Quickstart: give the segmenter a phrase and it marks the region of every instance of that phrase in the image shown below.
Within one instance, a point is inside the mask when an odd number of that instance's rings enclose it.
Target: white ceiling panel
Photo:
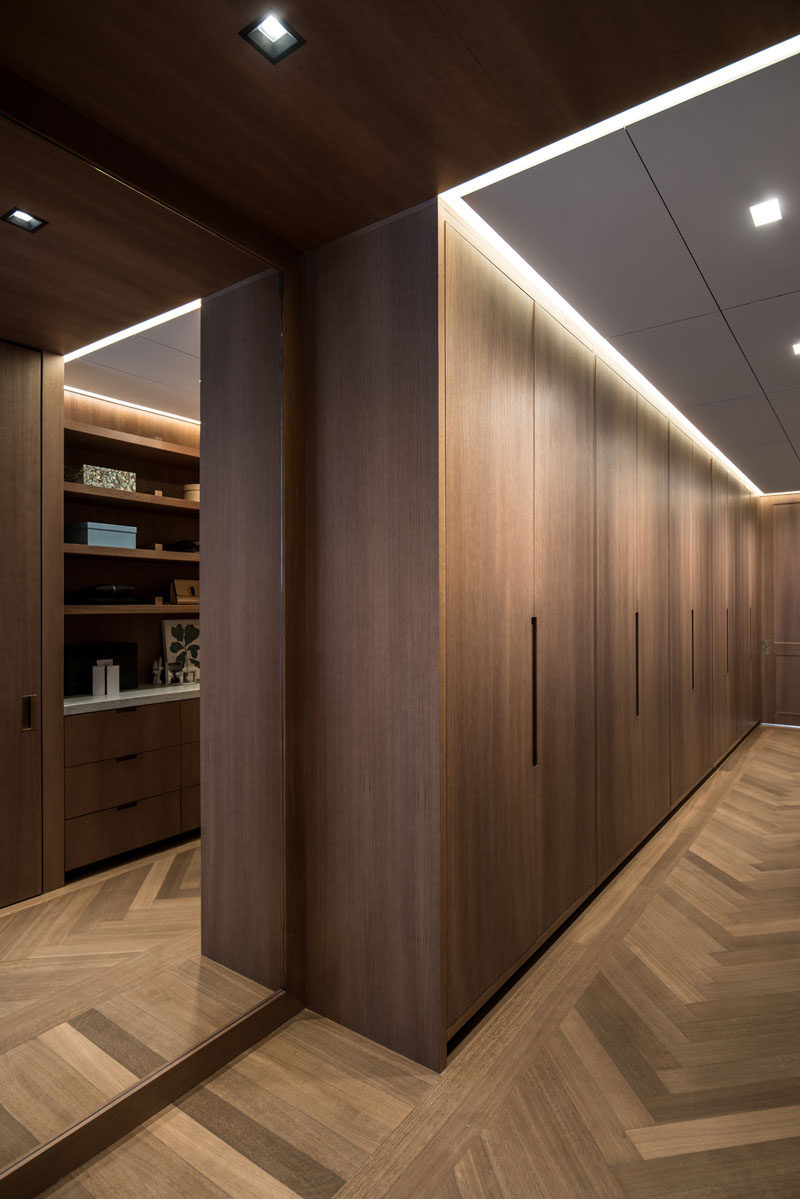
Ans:
[[[200,309],[187,313],[182,316],[154,327],[137,336],[145,338],[198,358],[200,357]]]
[[[794,57],[630,126],[629,132],[722,309],[800,289],[800,58]],[[755,228],[748,207],[772,196],[779,198],[784,216],[780,222]]]
[[[196,387],[194,393],[172,387],[155,379],[113,369],[94,362],[88,357],[65,364],[65,387],[78,388],[179,416],[200,419],[200,387]]]
[[[737,450],[735,460],[740,469],[758,486],[765,492],[778,491],[800,490],[800,460],[790,444],[784,439],[776,443],[763,445],[741,447]]]
[[[171,387],[193,393],[197,391],[199,375],[199,358],[173,349],[143,336],[136,336],[122,340],[97,351],[88,357],[93,363],[142,378],[156,380]]]
[[[780,441],[785,435],[778,418],[763,394],[759,393],[751,396],[705,404],[686,409],[686,415],[711,441],[726,453],[743,445],[757,445]]]
[[[752,373],[720,313],[643,330],[612,339],[614,346],[671,401],[682,409],[692,406],[752,395],[757,386]]]
[[[800,340],[800,290],[792,294],[726,311],[726,316],[762,387],[767,393],[800,386],[800,355],[793,354],[792,345]],[[797,137],[800,143],[800,128]]]
[[[713,301],[624,130],[497,183],[465,198],[474,209],[545,279],[607,337],[714,311]]]
[[[769,399],[782,424],[786,434],[796,450],[800,453],[800,387],[770,394]]]

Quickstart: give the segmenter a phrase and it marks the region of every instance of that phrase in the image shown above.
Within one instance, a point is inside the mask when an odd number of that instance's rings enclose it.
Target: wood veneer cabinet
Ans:
[[[668,481],[667,458],[668,421],[606,365],[598,360],[596,382],[597,546],[597,867],[600,878],[609,872],[669,810],[668,610],[667,587]]]
[[[292,767],[291,824],[302,829],[303,894],[286,918],[305,932],[304,999],[312,1008],[436,1069],[444,1063],[446,1041],[598,883],[712,767],[712,481],[710,456],[627,385],[532,294],[529,283],[444,207],[430,204],[305,256],[303,413],[306,440],[302,497],[288,512],[304,529],[302,746]]]

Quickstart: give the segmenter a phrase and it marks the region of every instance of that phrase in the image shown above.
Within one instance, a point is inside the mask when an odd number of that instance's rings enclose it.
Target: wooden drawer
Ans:
[[[181,792],[181,828],[184,832],[199,828],[201,821],[200,792],[200,785],[184,788]]]
[[[177,700],[144,706],[67,716],[65,720],[65,765],[69,767],[177,745],[180,741],[180,705]]]
[[[181,760],[181,787],[188,787],[200,784],[200,742],[181,746],[180,750]]]
[[[65,869],[70,870],[178,834],[181,830],[181,792],[176,791],[123,806],[70,819],[65,822]]]
[[[67,818],[73,818],[173,791],[181,788],[181,752],[178,746],[166,748],[79,766],[68,767],[65,772],[65,813]]]
[[[195,699],[180,701],[181,717],[181,742],[185,743],[196,742],[200,740],[200,699]]]

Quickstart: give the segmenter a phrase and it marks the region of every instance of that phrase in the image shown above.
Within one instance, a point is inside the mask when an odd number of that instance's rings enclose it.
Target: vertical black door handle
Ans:
[[[532,764],[535,768],[538,764],[538,668],[537,653],[538,649],[537,642],[537,618],[533,617],[531,621],[532,629]]]
[[[695,690],[695,613],[693,608],[691,611],[691,689]]]
[[[640,694],[639,671],[639,612],[635,612],[635,714],[637,718],[640,713]]]
[[[729,618],[729,608],[726,607],[726,674],[729,673],[730,667],[730,641]]]
[[[34,731],[38,728],[37,719],[38,694],[29,694],[22,696],[22,731]]]

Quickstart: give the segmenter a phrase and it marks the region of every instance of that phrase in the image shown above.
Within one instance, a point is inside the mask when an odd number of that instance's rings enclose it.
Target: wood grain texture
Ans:
[[[178,745],[180,741],[180,712],[178,704],[171,702],[165,704],[124,707],[110,711],[77,714],[64,717],[65,753],[65,766],[71,767]]]
[[[181,831],[180,790],[136,800],[65,820],[65,870],[69,871],[96,862],[178,835]]]
[[[439,695],[438,658],[437,211],[430,205],[310,255],[306,259],[308,436],[307,531],[308,710],[306,720],[309,767],[305,806],[307,893],[307,984],[304,998],[311,1008],[437,1069],[442,1063],[440,924]]]
[[[201,709],[201,774],[204,806],[203,949],[208,956],[267,986],[280,987],[283,977],[283,699],[281,531],[282,519],[282,387],[280,353],[281,307],[279,276],[270,272],[204,301],[202,312],[203,423],[201,436],[204,500],[201,516],[203,620],[203,701]]]
[[[189,221],[6,119],[0,117],[0,159],[15,163],[14,192],[18,203],[49,221],[36,237],[3,222],[0,231],[0,335],[61,354],[224,287],[263,268],[263,261],[230,245]]]
[[[800,757],[800,734],[794,729],[762,729],[743,743],[520,979],[460,1046],[439,1078],[306,1012],[181,1102],[178,1115],[148,1125],[51,1192],[60,1199],[135,1195],[144,1177],[169,1178],[170,1194],[189,1197],[338,1195],[339,1199],[517,1199],[603,1196],[607,1199],[753,1199],[755,1195],[792,1199],[800,1186],[799,1055],[797,1051],[798,931],[793,892],[798,863],[796,778]]]
[[[595,810],[594,519],[594,356],[538,304],[534,320],[535,470],[534,539],[539,704],[538,735],[539,749],[536,781],[539,828],[539,880],[542,927],[547,928],[596,882],[594,815]]]
[[[712,750],[714,761],[722,756],[735,739],[733,704],[733,682],[735,671],[732,662],[732,641],[735,620],[734,603],[736,560],[735,529],[733,518],[734,494],[731,475],[715,460],[712,464],[712,557],[711,562],[712,636]]]
[[[68,768],[63,772],[65,816],[70,818],[132,802],[178,789],[182,784],[183,771],[182,758],[184,747],[173,746],[123,757],[120,761],[115,758]],[[187,785],[194,785],[198,780],[193,777]]]
[[[38,352],[0,341],[0,507],[3,513],[0,583],[0,611],[6,632],[0,692],[0,768],[3,776],[0,791],[0,907],[40,892],[42,884],[42,616],[41,519],[42,355]],[[24,696],[32,696],[32,726],[23,731]],[[53,702],[48,689],[48,722]],[[52,625],[48,622],[52,649]]]
[[[64,567],[59,547],[62,543],[64,523],[64,503],[61,481],[63,477],[63,423],[64,419],[63,362],[60,357],[45,352],[42,356],[42,524],[41,529],[42,613],[42,886],[45,891],[61,886],[64,880],[64,802],[63,779],[64,746],[63,725],[63,659],[64,625],[62,606]]]
[[[447,1027],[456,1022],[535,941],[542,928],[535,882],[539,858],[534,788],[533,601],[533,302],[455,230],[446,227],[446,321],[445,366],[446,482],[447,860]]]
[[[796,651],[800,643],[800,624],[797,617],[796,597],[798,593],[798,549],[800,545],[800,496],[763,497],[759,502],[762,550],[761,557],[761,622],[760,635],[769,643],[770,653],[762,659],[762,670],[764,719],[772,723],[800,724],[800,664]]]

